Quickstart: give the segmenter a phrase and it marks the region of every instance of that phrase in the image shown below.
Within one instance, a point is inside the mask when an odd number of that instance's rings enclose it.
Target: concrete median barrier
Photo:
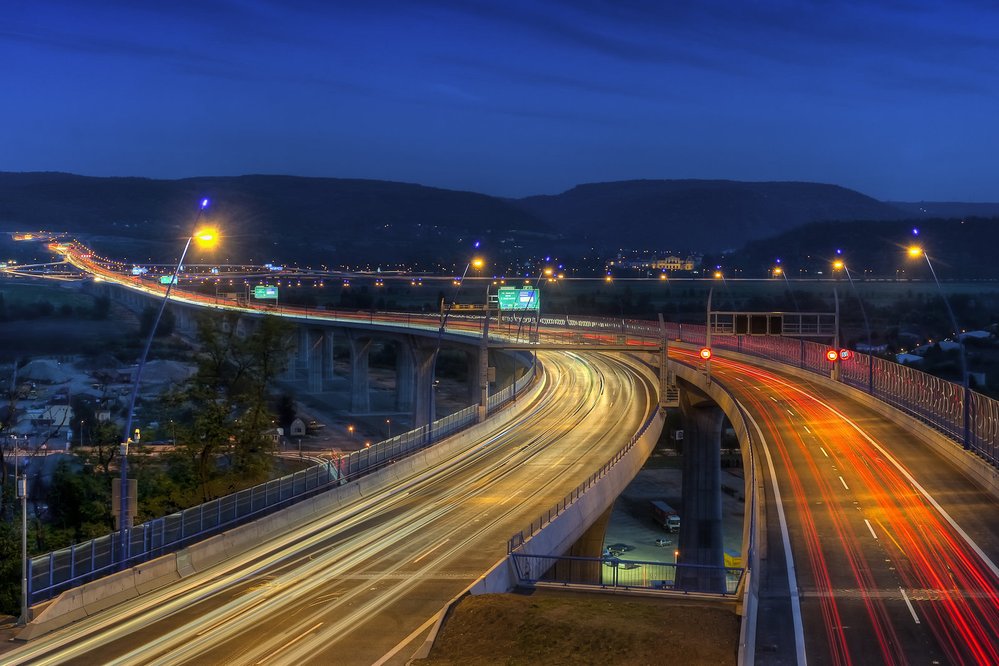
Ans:
[[[225,560],[227,556],[224,543],[223,535],[217,535],[191,545],[184,549],[189,555],[191,564],[196,572],[201,573]]]
[[[181,577],[177,569],[177,558],[175,553],[171,553],[134,567],[135,577],[135,587],[138,593],[142,594],[162,587],[180,579]]]
[[[134,570],[130,569],[110,575],[81,587],[83,606],[89,616],[123,602],[137,597],[139,593],[136,589]]]
[[[33,617],[26,627],[16,636],[19,641],[28,641],[84,618],[88,615],[84,605],[84,597],[83,586],[63,592],[52,600],[32,609]]]

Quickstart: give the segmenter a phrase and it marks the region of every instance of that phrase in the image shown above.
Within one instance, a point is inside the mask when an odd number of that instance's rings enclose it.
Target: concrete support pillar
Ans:
[[[347,329],[347,334],[350,352],[351,370],[351,413],[370,413],[369,368],[369,351],[372,339],[352,329]]]
[[[408,345],[411,353],[412,365],[414,369],[413,386],[414,395],[413,404],[413,427],[418,428],[426,425],[435,419],[434,390],[432,386],[434,369],[434,358],[436,354],[436,343],[423,341],[419,338],[412,337]]]
[[[307,371],[308,391],[312,393],[317,393],[322,392],[323,388],[322,375],[322,351],[321,347],[322,337],[322,332],[314,329],[307,329]]]
[[[574,557],[597,558],[602,557],[606,531],[613,509],[613,503],[587,530],[565,555]],[[598,561],[567,561],[556,566],[563,567],[563,571],[550,572],[558,576],[566,576],[566,582],[571,582],[598,585],[603,582],[603,564]],[[563,577],[559,577],[555,580],[563,581]]]
[[[333,328],[324,328],[322,332],[321,349],[321,378],[325,388],[329,389],[335,377],[334,360],[334,333]]]
[[[309,344],[310,340],[308,327],[304,326],[299,326],[298,331],[295,365],[298,371],[307,372],[308,364]]]
[[[396,358],[396,407],[398,411],[405,412],[413,409],[414,401],[416,372],[414,354],[411,344],[407,339],[397,343]]]
[[[481,390],[480,381],[480,366],[479,349],[465,352],[466,366],[466,384],[468,404],[478,404]]]
[[[724,415],[717,405],[693,390],[685,387],[680,392],[679,400],[684,426],[684,450],[682,490],[683,502],[679,540],[679,554],[676,583],[678,589],[706,592],[723,592],[725,588],[724,569],[701,569],[682,566],[686,564],[724,567],[721,500],[720,463],[721,433]]]

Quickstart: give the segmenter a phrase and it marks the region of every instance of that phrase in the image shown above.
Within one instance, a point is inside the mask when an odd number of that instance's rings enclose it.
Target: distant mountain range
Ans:
[[[273,261],[331,265],[420,261],[425,267],[436,261],[450,266],[468,256],[473,239],[481,239],[488,254],[497,261],[534,254],[576,255],[613,252],[620,248],[716,253],[818,221],[882,221],[942,215],[999,214],[999,204],[915,203],[885,203],[840,186],[797,182],[748,182],[701,180],[639,180],[580,185],[560,194],[513,199],[386,181],[257,175],[160,180],[141,178],[102,178],[50,172],[18,173],[0,172],[0,230],[46,229],[71,231],[92,243],[102,253],[135,261],[169,261],[175,258],[196,217],[197,203],[205,196],[213,200],[208,216],[223,226],[227,237],[224,253],[230,261]]]
[[[516,203],[562,233],[579,233],[603,245],[650,248],[665,247],[679,251],[715,251],[738,248],[748,241],[774,235],[805,223],[822,220],[888,220],[908,217],[909,213],[851,190],[833,185],[795,182],[748,182],[705,180],[639,180],[581,185],[559,195],[527,197]]]

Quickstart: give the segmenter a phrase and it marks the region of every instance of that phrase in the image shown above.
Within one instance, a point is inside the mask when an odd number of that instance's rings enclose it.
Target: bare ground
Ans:
[[[419,666],[541,665],[570,666],[619,664],[640,665],[679,664],[736,664],[741,621],[731,605],[709,604],[683,600],[544,589],[522,594],[494,594],[465,597],[455,608],[444,626],[428,659],[412,662]]]

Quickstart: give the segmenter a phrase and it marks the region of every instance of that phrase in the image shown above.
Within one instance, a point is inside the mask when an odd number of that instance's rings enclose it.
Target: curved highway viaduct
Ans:
[[[743,546],[750,569],[742,657],[766,663],[858,663],[870,660],[882,663],[934,660],[944,663],[996,663],[999,640],[999,577],[995,563],[999,550],[994,469],[907,415],[861,392],[792,367],[734,353],[715,354],[710,381],[690,349],[673,347],[670,364],[686,394],[683,400],[689,427],[699,442],[713,445],[723,411],[738,431],[747,463],[747,498],[752,498]],[[622,405],[637,405],[630,423],[615,422],[614,428],[633,433],[654,407],[656,389],[633,362],[614,370],[600,356],[562,352],[545,355],[543,364],[561,377],[558,385],[585,387],[580,407],[595,399],[591,411],[602,421]],[[250,594],[235,582],[203,597],[212,615],[175,617],[158,634],[148,634],[148,647],[195,639],[206,617],[221,637],[206,648],[218,650],[250,629],[237,620],[246,610],[232,599]],[[356,646],[348,626],[338,622],[332,635],[318,622],[310,628],[296,621],[276,636],[257,637],[253,654],[275,662],[337,653],[336,644]],[[702,494],[700,515],[686,515],[681,547],[714,557],[715,505],[711,474],[693,473],[684,480],[705,477],[683,492],[696,505],[692,492]],[[334,531],[313,546],[345,557],[348,548],[369,565],[385,552],[369,540],[346,547],[352,533]],[[584,344],[632,345],[641,357],[644,339],[629,337],[621,321],[621,332],[609,334],[613,322],[570,333]],[[579,418],[543,413],[536,432],[559,431],[558,422],[573,428],[573,441],[600,441],[608,430],[587,427]],[[468,506],[470,521],[495,480],[483,469],[457,487],[479,489],[463,500],[452,498],[431,506]],[[100,628],[92,624],[82,635],[120,635],[131,643],[137,639],[128,614],[153,612],[148,606],[132,607]],[[402,605],[393,622],[413,631],[391,650],[376,653],[390,660],[430,627],[410,618]],[[413,565],[442,550],[457,558],[444,533],[411,552]],[[71,648],[84,656],[104,640],[83,644],[63,636],[31,653]],[[320,593],[303,599],[301,608],[336,606],[345,592],[324,598]],[[509,450],[528,452],[535,430],[521,423],[526,438]],[[380,518],[390,531],[423,520],[405,512],[403,524]],[[283,580],[262,566],[253,581]],[[186,659],[167,650],[158,661],[178,664]],[[567,450],[550,440],[545,452],[562,457]],[[566,331],[552,331],[552,346],[565,344]],[[357,619],[353,625],[360,632],[372,618]],[[713,450],[697,454],[707,468]],[[555,401],[577,406],[578,397]],[[383,534],[372,522],[367,530]]]

